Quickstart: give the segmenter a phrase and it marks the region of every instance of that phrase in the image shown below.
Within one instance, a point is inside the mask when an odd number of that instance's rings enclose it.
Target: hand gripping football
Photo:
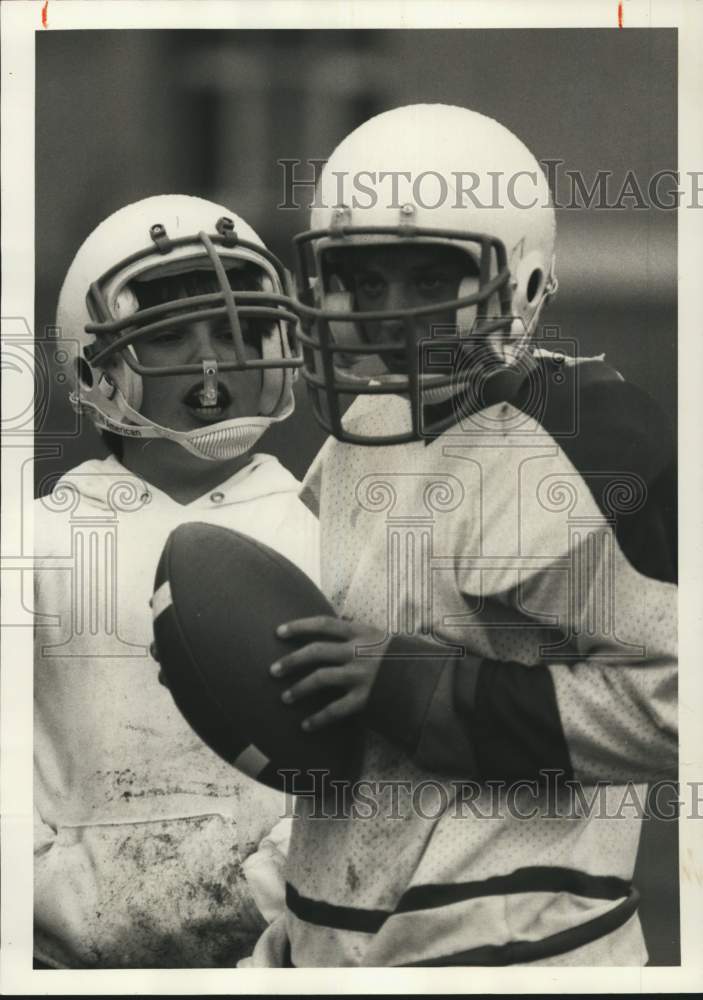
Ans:
[[[203,741],[224,759],[249,776],[279,790],[320,793],[328,781],[352,778],[359,746],[359,727],[352,721],[339,722],[317,732],[307,733],[301,729],[302,720],[329,703],[330,694],[314,696],[286,706],[280,696],[291,679],[275,679],[268,670],[273,662],[303,643],[276,637],[275,628],[284,622],[316,615],[335,615],[332,607],[314,583],[285,557],[249,536],[218,526],[195,522],[176,527],[167,540],[157,568],[152,603],[155,657],[161,665],[163,678],[183,716]]]

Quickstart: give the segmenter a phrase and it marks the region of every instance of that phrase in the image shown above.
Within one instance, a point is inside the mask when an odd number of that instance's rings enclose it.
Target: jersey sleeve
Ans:
[[[469,654],[443,659],[427,655],[432,648],[421,639],[400,637],[391,642],[374,685],[366,714],[372,727],[400,745],[423,767],[476,780],[533,780],[549,769],[583,782],[653,781],[675,775],[677,766],[676,659],[666,643],[651,643],[641,656],[624,660],[614,648],[609,654],[598,644],[582,649],[580,659],[531,665],[493,660]],[[657,612],[662,621],[675,617],[675,594],[668,594]]]
[[[289,816],[279,821],[260,843],[257,850],[246,858],[242,866],[249,888],[261,914],[269,925],[285,911],[285,871],[291,834],[292,820]]]
[[[591,521],[607,544],[599,545],[586,527],[568,554],[577,583],[566,586],[564,574],[545,567],[494,598],[520,615],[526,627],[538,628],[549,614],[559,622],[554,638],[531,663],[489,658],[468,646],[463,656],[437,657],[421,638],[396,638],[390,643],[366,708],[370,725],[403,747],[422,766],[476,780],[532,780],[553,769],[580,782],[646,782],[677,775],[676,551],[672,528],[674,505],[671,437],[657,409],[637,389],[596,378],[585,401],[590,433],[568,442],[571,468],[583,472],[582,487],[591,490]],[[598,522],[598,511],[622,472],[637,476],[646,497],[633,517]],[[601,470],[617,470],[610,478]]]

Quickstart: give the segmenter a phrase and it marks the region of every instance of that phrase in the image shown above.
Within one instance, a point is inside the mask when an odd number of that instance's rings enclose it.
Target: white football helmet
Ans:
[[[340,440],[362,444],[396,444],[421,437],[422,408],[427,404],[445,401],[461,391],[483,363],[483,373],[520,365],[544,303],[557,289],[554,267],[555,214],[547,182],[539,163],[518,138],[497,121],[462,107],[423,103],[389,110],[360,125],[335,148],[320,177],[311,214],[311,229],[295,237],[303,367],[318,422]],[[467,270],[454,299],[434,305],[380,312],[361,312],[334,261],[341,247],[443,244],[458,248],[467,255]],[[362,437],[344,428],[341,415],[340,396],[369,395],[405,395],[410,402],[412,429],[384,437]],[[363,324],[393,320],[404,328],[406,357],[402,375],[382,363],[383,357],[398,356],[398,339],[370,342]],[[417,318],[450,310],[456,321],[450,335],[439,330],[439,338],[420,346],[412,327]],[[431,358],[439,356],[436,348],[454,350],[454,373],[433,373]],[[369,374],[369,355],[374,353],[378,370]],[[355,355],[362,364],[349,363]]]
[[[74,343],[75,381],[71,399],[76,408],[89,414],[98,428],[124,436],[171,439],[201,458],[222,460],[247,452],[271,423],[287,418],[294,409],[293,378],[302,361],[291,352],[291,334],[295,321],[285,268],[244,221],[224,207],[196,197],[180,195],[158,195],[130,204],[105,219],[83,242],[68,271],[59,296],[57,324],[67,347]],[[257,369],[263,373],[259,415],[225,420],[185,432],[155,424],[140,414],[143,378],[153,375],[200,375],[203,379],[202,399],[215,402],[219,371]],[[150,368],[140,364],[133,345],[161,330],[199,319],[227,316],[236,360],[223,362],[204,357],[196,363],[166,368]],[[206,269],[214,274],[220,290],[208,295],[196,295],[140,309],[135,283]],[[262,321],[261,357],[247,360],[240,321],[252,316]],[[255,275],[256,290],[233,291],[228,272],[246,267]]]

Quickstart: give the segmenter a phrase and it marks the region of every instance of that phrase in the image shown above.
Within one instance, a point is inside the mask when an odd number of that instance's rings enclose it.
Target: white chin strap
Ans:
[[[294,410],[294,401],[291,393],[289,399],[275,416],[256,416],[235,418],[187,431],[177,431],[151,422],[128,404],[120,390],[116,389],[113,400],[124,419],[116,420],[108,416],[93,402],[84,396],[79,398],[73,397],[77,406],[88,413],[98,428],[126,437],[145,439],[150,438],[161,438],[173,441],[197,457],[212,461],[232,459],[244,454],[251,449],[271,424],[286,419]]]

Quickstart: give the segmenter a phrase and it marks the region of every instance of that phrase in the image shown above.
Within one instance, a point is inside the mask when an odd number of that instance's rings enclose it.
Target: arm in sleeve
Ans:
[[[528,667],[522,664],[481,659],[470,655],[455,659],[433,660],[420,656],[423,640],[413,640],[414,650],[407,649],[407,641],[397,640],[388,648],[403,658],[384,659],[367,707],[367,724],[404,748],[421,766],[475,780],[538,780],[542,771],[555,770],[583,782],[652,781],[675,775],[677,766],[676,671],[674,662],[633,666],[611,665],[598,660]]]
[[[546,636],[541,649],[535,641],[530,664],[473,656],[468,633],[463,638],[468,650],[463,657],[443,657],[421,639],[397,639],[390,643],[367,705],[368,724],[404,747],[422,765],[476,779],[535,779],[541,770],[560,770],[580,781],[649,781],[677,773],[675,540],[671,529],[675,518],[674,443],[665,417],[645,394],[618,379],[596,378],[603,368],[594,363],[582,369],[580,383],[591,383],[581,398],[582,433],[562,440],[572,465],[561,470],[577,488],[578,514],[585,514],[572,538],[568,528],[569,511],[549,513],[540,502],[530,505],[520,555],[560,554],[555,539],[564,538],[564,553],[555,563],[531,572],[495,571],[495,577],[468,572],[459,578],[460,590],[509,608],[514,626],[522,622]],[[620,479],[644,485],[641,502],[628,509]],[[604,516],[617,498],[625,500],[622,514]],[[561,405],[556,394],[551,416],[543,417],[548,430]]]
[[[249,888],[259,910],[269,925],[285,910],[285,867],[288,854],[292,822],[292,818],[284,818],[278,822],[259,844],[258,849],[245,860],[242,866]]]
[[[548,631],[560,645],[535,651],[532,664],[481,659],[469,647],[464,657],[438,658],[422,640],[395,640],[389,647],[368,704],[369,724],[402,745],[422,765],[476,779],[535,779],[542,770],[558,770],[583,782],[651,781],[677,774],[676,549],[671,524],[676,520],[672,439],[660,412],[641,392],[618,383],[595,386],[588,401],[588,433],[567,440],[573,469],[624,470],[646,485],[641,506],[611,522],[601,518],[619,485],[620,472],[583,474],[579,499],[587,514],[573,548],[568,552],[570,568],[564,573],[564,559],[517,581],[507,572],[504,579],[459,582],[467,594],[477,594],[476,584],[528,626],[553,621]],[[567,540],[566,525],[533,504],[521,554],[551,552],[559,530]]]
[[[461,657],[437,657],[435,648],[420,638],[396,638],[390,643],[372,690],[365,714],[369,726],[402,747],[417,763],[428,769],[474,780],[517,780],[538,777],[541,768],[560,768],[571,775],[571,765],[560,722],[552,680],[546,668],[490,661],[468,654]]]
[[[623,622],[620,639],[634,640],[630,645],[582,630],[566,658],[554,657],[532,665],[481,658],[467,653],[461,657],[441,657],[424,639],[396,638],[389,645],[366,708],[369,725],[401,746],[422,766],[476,780],[530,780],[539,778],[540,771],[556,769],[582,782],[652,781],[675,775],[677,766],[677,677],[674,636],[676,621],[676,589],[673,585],[641,580],[630,596],[639,605],[627,628],[625,615],[614,615],[615,622]],[[563,588],[558,574],[545,574],[539,590]],[[555,594],[547,595],[547,606],[558,607]],[[522,611],[530,598],[521,592]],[[626,600],[617,603],[620,611],[626,610]]]

